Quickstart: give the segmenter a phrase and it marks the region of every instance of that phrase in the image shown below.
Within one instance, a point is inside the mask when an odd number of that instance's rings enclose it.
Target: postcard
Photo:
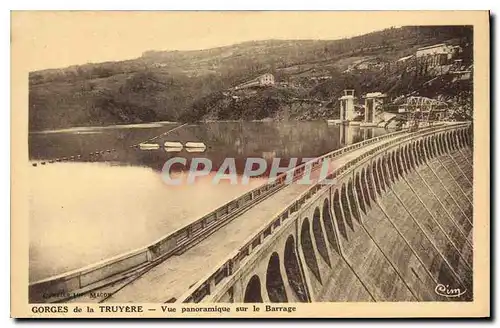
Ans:
[[[136,11],[13,11],[12,15],[11,230],[11,317],[22,318],[323,318],[490,317],[489,12],[485,11]]]

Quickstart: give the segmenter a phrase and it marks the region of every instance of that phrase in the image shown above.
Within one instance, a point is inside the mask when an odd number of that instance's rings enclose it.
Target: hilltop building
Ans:
[[[446,55],[447,59],[452,59],[460,50],[460,46],[455,46],[443,44],[435,44],[437,45],[433,45],[419,48],[416,52],[416,57],[418,58],[419,57],[433,55]]]
[[[430,46],[424,47],[417,49],[415,56],[420,60],[424,60],[432,66],[442,65],[446,65],[449,61],[457,56],[461,49],[459,46],[455,46],[443,44],[437,44]]]
[[[269,73],[267,73],[245,82],[235,87],[235,91],[236,90],[253,87],[264,87],[271,86],[275,85],[275,79],[273,75]]]

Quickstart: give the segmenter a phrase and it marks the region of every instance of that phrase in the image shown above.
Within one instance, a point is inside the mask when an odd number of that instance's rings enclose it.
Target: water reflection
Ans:
[[[300,163],[302,159],[319,156],[336,149],[370,138],[387,133],[385,129],[367,129],[358,127],[336,126],[330,126],[323,122],[286,122],[284,123],[211,123],[203,125],[193,125],[179,130],[165,138],[157,141],[161,144],[165,141],[177,141],[183,144],[194,141],[203,142],[207,145],[207,149],[194,150],[185,148],[175,151],[171,149],[145,152],[139,152],[133,160],[136,165],[145,165],[157,170],[167,159],[179,156],[187,159],[187,164],[183,169],[190,167],[192,159],[201,157],[210,159],[213,165],[212,170],[218,170],[220,166],[227,157],[235,158],[237,172],[242,175],[247,158],[252,157],[264,158],[268,163],[269,168],[273,159],[280,158],[281,166],[287,166],[291,158],[297,157]],[[160,159],[161,163],[157,163]]]
[[[60,273],[79,268],[150,243],[166,234],[195,220],[225,203],[231,199],[262,184],[264,180],[251,179],[248,184],[229,185],[224,179],[217,185],[211,184],[214,174],[204,177],[197,177],[195,183],[170,186],[164,183],[159,174],[149,168],[125,166],[111,166],[104,163],[57,163],[41,168],[30,167],[30,275],[30,282]]]
[[[148,167],[159,172],[167,159],[178,156],[185,157],[189,164],[194,157],[202,157],[211,159],[213,163],[213,170],[217,170],[226,157],[236,158],[237,171],[241,174],[247,157],[259,157],[271,161],[275,158],[282,158],[284,165],[291,157],[304,158],[315,157],[344,146],[387,133],[385,129],[379,129],[341,126],[330,126],[323,122],[229,122],[219,123],[214,122],[197,125],[190,125],[146,143],[159,145],[142,149],[128,148],[132,144],[167,131],[174,126],[169,123],[160,128],[155,125],[149,128],[119,129],[103,129],[100,134],[78,135],[72,133],[44,134],[30,134],[30,159],[47,159],[82,155],[76,161],[91,162],[105,162],[121,165]],[[179,147],[190,142],[203,142],[208,148],[193,148]],[[88,153],[116,148],[116,151],[90,155]],[[167,141],[167,147],[163,146]]]
[[[180,124],[174,123],[153,123],[155,124],[134,125],[103,127],[76,128],[52,131],[29,133],[29,156],[31,160],[46,160],[81,155],[81,161],[90,161],[101,160],[98,158],[89,157],[89,153],[98,151],[115,149],[119,151],[122,151],[129,146],[148,139],[177,127]]]

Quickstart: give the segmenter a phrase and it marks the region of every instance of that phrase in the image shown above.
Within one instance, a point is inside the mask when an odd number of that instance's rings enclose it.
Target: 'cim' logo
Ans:
[[[467,290],[462,291],[458,288],[449,288],[449,285],[438,284],[435,288],[435,293],[441,296],[449,298],[453,298],[462,296],[466,291]]]

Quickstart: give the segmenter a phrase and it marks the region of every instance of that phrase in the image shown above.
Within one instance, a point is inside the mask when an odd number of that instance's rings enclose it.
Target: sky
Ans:
[[[403,19],[376,19],[375,13],[358,12],[356,18],[351,17],[353,13],[329,12],[141,12],[16,12],[12,14],[11,24],[12,28],[11,37],[12,46],[24,50],[20,52],[24,64],[29,71],[51,68],[59,68],[77,64],[93,63],[138,58],[146,50],[190,50],[211,48],[253,40],[278,39],[337,39],[359,35],[393,26],[404,25]]]

